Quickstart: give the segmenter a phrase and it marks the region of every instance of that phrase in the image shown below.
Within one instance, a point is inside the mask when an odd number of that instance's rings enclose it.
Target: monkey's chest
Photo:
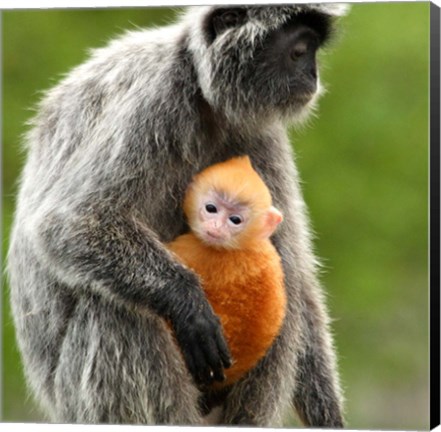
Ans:
[[[280,259],[273,247],[265,247],[260,251],[251,253],[247,251],[221,252],[199,251],[195,248],[183,247],[190,236],[182,236],[182,242],[177,241],[171,244],[171,248],[187,266],[200,276],[204,290],[210,303],[221,321],[226,339],[234,361],[232,367],[225,370],[227,381],[217,386],[223,386],[231,384],[238,380],[248,371],[255,366],[266,353],[279,333],[285,316],[286,308],[286,295],[283,279],[283,273]]]
[[[205,292],[210,303],[221,320],[225,335],[234,361],[232,367],[225,371],[227,381],[222,385],[228,385],[238,380],[264,356],[278,334],[284,319],[286,306],[286,296],[283,283],[283,278],[277,268],[270,269],[266,268],[245,277],[243,273],[231,263],[231,267],[223,269],[228,273],[222,283],[222,275],[201,275]]]

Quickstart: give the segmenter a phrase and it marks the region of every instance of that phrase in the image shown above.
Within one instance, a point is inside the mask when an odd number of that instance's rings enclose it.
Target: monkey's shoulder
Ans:
[[[188,233],[179,236],[171,242],[166,244],[166,247],[175,254],[178,259],[185,264],[188,265],[193,262],[197,262],[202,252],[202,249],[199,241],[192,233]]]

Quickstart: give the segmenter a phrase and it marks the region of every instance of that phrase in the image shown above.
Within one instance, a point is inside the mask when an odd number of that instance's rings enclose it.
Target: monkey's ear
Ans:
[[[264,225],[261,234],[262,238],[269,238],[273,234],[277,227],[283,220],[283,215],[279,210],[272,206],[268,211],[265,217]]]
[[[214,11],[209,20],[209,24],[207,29],[210,41],[212,42],[222,33],[228,29],[234,27],[241,25],[245,21],[246,15],[246,10],[243,8],[219,8]]]

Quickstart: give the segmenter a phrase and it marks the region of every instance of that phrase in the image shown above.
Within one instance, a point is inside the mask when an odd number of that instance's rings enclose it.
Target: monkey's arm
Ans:
[[[197,277],[173,259],[147,227],[139,222],[132,214],[93,206],[84,206],[84,210],[73,208],[54,209],[38,219],[35,228],[35,241],[41,258],[45,261],[52,272],[65,284],[76,290],[90,289],[108,301],[139,308],[149,308],[171,322],[188,367],[196,381],[210,382],[214,379],[220,380],[223,375],[223,367],[229,364],[229,354],[220,327],[218,318],[214,314],[201,289]]]
[[[294,299],[297,304],[290,310],[296,309],[295,315],[291,315],[291,322],[287,323],[290,328],[290,332],[300,332],[298,340],[299,345],[291,374],[295,372],[294,388],[288,396],[304,426],[313,427],[340,428],[344,427],[342,408],[343,402],[342,392],[340,387],[334,348],[329,326],[329,318],[323,294],[316,274],[315,259],[311,252],[308,239],[304,238],[303,246],[309,250],[303,250],[304,255],[298,255],[298,250],[290,245],[289,239],[295,233],[288,228],[289,237],[283,238],[284,233],[274,239],[282,256],[290,256],[289,270],[285,271],[289,291],[296,292]],[[300,219],[297,223],[303,223],[304,218]]]
[[[304,312],[303,320],[306,325],[306,329],[309,340],[304,349],[298,356],[296,371],[296,386],[291,399],[299,417],[305,426],[312,427],[344,428],[342,413],[342,399],[337,377],[334,355],[328,334],[328,330],[323,322],[318,323],[314,316],[320,316],[323,312],[319,310],[320,306],[316,304],[305,291],[305,303],[308,307]]]

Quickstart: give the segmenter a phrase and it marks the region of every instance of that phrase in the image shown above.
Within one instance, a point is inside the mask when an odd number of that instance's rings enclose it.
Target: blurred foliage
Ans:
[[[428,83],[429,3],[394,3],[353,4],[349,16],[342,20],[343,30],[334,46],[321,56],[322,79],[328,90],[321,101],[317,118],[292,133],[298,164],[304,183],[304,191],[316,237],[316,251],[323,261],[323,283],[327,291],[343,384],[347,401],[347,419],[349,428],[428,429]],[[19,149],[26,122],[32,115],[32,108],[41,96],[40,91],[49,88],[74,66],[85,60],[89,48],[104,45],[108,40],[126,29],[168,23],[176,13],[169,9],[121,9],[100,10],[43,10],[3,12],[3,257],[6,253],[17,180],[24,158]],[[3,421],[37,421],[43,419],[26,392],[9,309],[7,288],[5,284],[3,299]]]

